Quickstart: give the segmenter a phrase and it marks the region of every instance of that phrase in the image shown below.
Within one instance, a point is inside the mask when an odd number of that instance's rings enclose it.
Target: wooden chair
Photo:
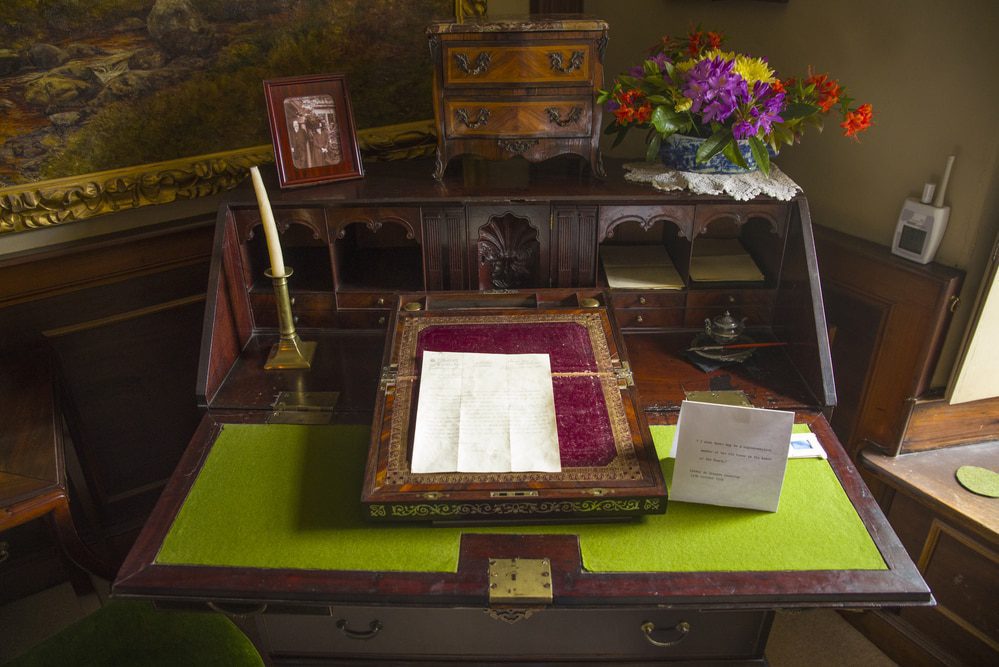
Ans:
[[[64,452],[62,418],[59,410],[52,355],[45,347],[0,356],[0,533],[37,518],[45,517],[68,561],[70,580],[78,594],[92,591],[89,578],[76,567],[112,581],[116,570],[93,552],[80,538],[71,513]]]

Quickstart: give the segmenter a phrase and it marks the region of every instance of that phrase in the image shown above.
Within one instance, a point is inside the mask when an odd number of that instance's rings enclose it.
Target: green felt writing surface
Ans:
[[[453,572],[457,569],[460,536],[464,533],[578,534],[585,569],[596,572],[773,571],[787,570],[886,569],[883,560],[828,463],[820,459],[790,460],[777,514],[670,501],[666,514],[621,523],[469,528],[365,523],[360,504],[361,482],[369,438],[367,426],[229,425],[223,428],[157,556],[157,563],[275,568],[388,571]],[[674,427],[652,426],[657,449],[664,458],[673,436]],[[673,459],[662,459],[666,479],[671,479]]]

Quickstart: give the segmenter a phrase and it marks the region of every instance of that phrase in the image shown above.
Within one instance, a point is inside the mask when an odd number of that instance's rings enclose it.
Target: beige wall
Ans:
[[[934,380],[937,385],[945,384],[999,224],[999,198],[995,186],[999,172],[999,71],[999,42],[994,33],[999,23],[999,2],[993,0],[790,0],[787,4],[743,0],[585,0],[585,12],[610,22],[610,38],[605,61],[607,79],[630,65],[663,34],[684,33],[691,24],[725,32],[729,48],[766,56],[782,76],[801,74],[809,65],[838,77],[856,99],[873,103],[876,125],[856,143],[841,136],[837,123],[827,122],[825,133],[807,135],[800,145],[785,149],[776,163],[805,189],[815,222],[889,246],[901,204],[906,196],[918,196],[925,181],[939,180],[948,153],[957,156],[946,199],[953,211],[936,261],[968,271],[963,297],[964,307],[958,312]],[[640,156],[642,144],[636,137],[608,155]]]

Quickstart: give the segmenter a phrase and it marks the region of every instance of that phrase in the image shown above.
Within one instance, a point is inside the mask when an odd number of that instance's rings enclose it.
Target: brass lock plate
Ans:
[[[553,600],[551,566],[548,558],[536,559],[515,558],[509,559],[489,558],[489,605],[514,603],[523,604],[550,604]]]
[[[339,392],[308,392],[284,391],[279,393],[272,407],[273,411],[267,419],[267,423],[298,424],[315,425],[328,424],[332,422],[334,408],[339,398]]]

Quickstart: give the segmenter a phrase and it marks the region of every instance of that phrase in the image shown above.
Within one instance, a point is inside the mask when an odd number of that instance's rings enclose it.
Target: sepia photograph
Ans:
[[[288,77],[264,81],[265,98],[280,186],[286,188],[357,178],[364,175],[347,87],[346,78],[342,73],[301,77]]]

